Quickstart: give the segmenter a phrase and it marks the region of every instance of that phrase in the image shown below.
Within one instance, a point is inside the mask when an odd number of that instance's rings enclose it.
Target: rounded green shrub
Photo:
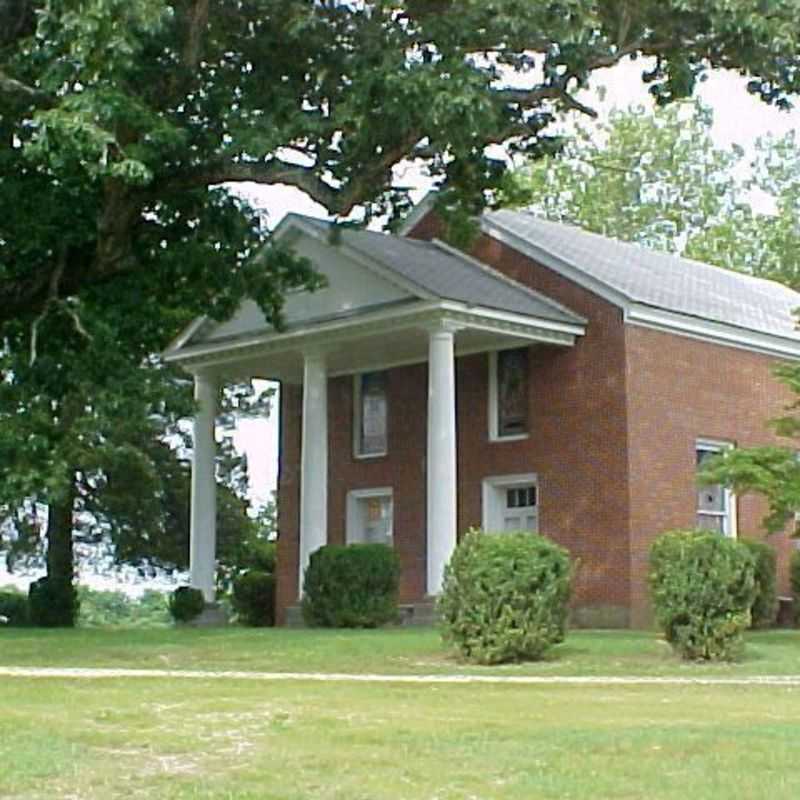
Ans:
[[[793,600],[793,612],[796,625],[800,625],[800,551],[796,550],[791,554],[790,565],[790,584]]]
[[[347,546],[327,545],[312,553],[304,577],[303,615],[307,625],[327,627],[376,627],[396,621],[398,616],[397,603],[400,569],[399,559],[393,549],[383,544],[352,544]]]
[[[28,600],[25,594],[14,588],[7,588],[0,591],[0,616],[5,619],[4,625],[15,627],[22,627],[29,624]]]
[[[751,627],[756,628],[763,628],[772,626],[775,622],[778,608],[776,555],[774,549],[768,544],[762,541],[742,538],[739,542],[747,548],[755,560],[755,573],[756,595],[751,608]]]
[[[442,593],[438,604],[444,639],[456,647],[465,659],[483,664],[539,659],[553,645],[564,639],[571,584],[571,564],[568,552],[547,537],[527,532],[497,534],[471,530],[459,544],[445,569]]]
[[[656,619],[673,649],[687,660],[732,660],[740,655],[744,645],[743,632],[750,626],[752,605],[756,596],[755,558],[745,545],[718,534],[702,531],[672,531],[659,536],[651,546],[649,582]]]
[[[176,622],[186,623],[191,621],[200,615],[205,607],[205,601],[202,591],[196,588],[188,586],[178,586],[171,594],[169,600],[169,613]]]
[[[77,621],[80,605],[77,591],[70,581],[54,580],[44,577],[31,583],[29,587],[28,602],[29,619],[32,625],[40,627],[74,627]]]
[[[234,581],[232,603],[240,622],[245,625],[257,627],[264,626],[270,626],[274,624],[275,601],[275,579],[273,574],[258,570],[251,570],[237,577]]]

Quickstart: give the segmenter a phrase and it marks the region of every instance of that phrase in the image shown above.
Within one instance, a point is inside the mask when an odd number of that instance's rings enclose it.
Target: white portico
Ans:
[[[310,554],[328,541],[330,424],[328,389],[330,378],[417,363],[428,364],[427,394],[426,497],[418,500],[426,505],[426,590],[429,595],[439,594],[444,566],[456,544],[457,472],[455,358],[461,355],[502,350],[537,343],[569,347],[584,331],[584,321],[561,306],[439,242],[420,242],[376,233],[344,230],[332,241],[329,224],[291,214],[281,225],[275,236],[309,259],[325,280],[325,286],[313,293],[297,292],[287,297],[284,328],[278,332],[267,324],[259,308],[248,300],[227,323],[198,319],[167,351],[165,359],[182,365],[195,376],[197,407],[191,502],[191,583],[202,590],[208,602],[214,599],[215,534],[214,421],[221,385],[260,377],[302,386],[298,569],[299,587]]]

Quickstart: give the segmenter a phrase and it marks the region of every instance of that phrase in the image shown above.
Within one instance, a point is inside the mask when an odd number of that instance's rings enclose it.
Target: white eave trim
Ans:
[[[567,279],[616,306],[625,309],[630,302],[630,298],[573,266],[567,261],[555,254],[526,240],[499,223],[484,216],[481,220],[481,228],[483,232],[525,256],[545,266]]]
[[[466,329],[475,329],[565,346],[573,345],[576,337],[584,334],[584,326],[472,306],[452,301],[421,301],[396,309],[386,309],[358,316],[316,324],[281,333],[262,331],[236,338],[201,343],[164,353],[164,361],[169,363],[192,364],[229,362],[248,357],[254,351],[289,351],[301,349],[313,342],[325,343],[359,338],[382,331],[427,324],[436,319],[445,318]]]
[[[625,323],[647,327],[708,342],[747,350],[776,357],[800,358],[800,340],[749,330],[732,325],[679,313],[637,302],[582,271],[556,255],[525,240],[496,221],[484,217],[481,221],[481,228],[488,235],[621,309]]]
[[[800,338],[795,340],[774,335],[738,328],[725,324],[690,316],[643,304],[634,303],[625,308],[625,319],[627,323],[663,331],[717,344],[735,347],[777,357],[800,358]]]

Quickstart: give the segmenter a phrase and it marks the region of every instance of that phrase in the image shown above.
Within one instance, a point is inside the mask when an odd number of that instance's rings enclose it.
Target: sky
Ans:
[[[735,144],[741,146],[747,152],[753,152],[756,139],[768,133],[780,136],[800,126],[800,110],[785,112],[769,107],[746,91],[746,80],[732,72],[713,72],[699,87],[697,95],[714,110],[713,138],[717,147],[728,148]],[[251,500],[257,505],[269,500],[277,482],[277,437],[278,423],[277,408],[269,420],[243,420],[235,437],[235,444],[248,455]],[[652,109],[653,104],[639,76],[647,64],[640,60],[596,72],[591,86],[581,98],[599,111],[601,120],[611,111],[637,105]],[[269,225],[274,228],[288,212],[326,218],[325,209],[294,188],[279,186],[261,186],[254,184],[239,184],[237,190],[255,206],[266,211]],[[430,188],[430,182],[421,174],[409,170],[403,173],[403,183],[417,186],[416,199],[421,199]],[[603,87],[602,102],[598,96],[598,87]],[[586,124],[586,117],[581,117],[580,124]]]

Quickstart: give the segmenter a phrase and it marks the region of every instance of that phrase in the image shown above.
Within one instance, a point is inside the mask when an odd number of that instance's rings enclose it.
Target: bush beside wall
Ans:
[[[456,548],[445,570],[443,590],[439,602],[444,639],[454,645],[466,660],[484,664],[539,659],[552,645],[564,639],[570,590],[571,566],[568,552],[546,537],[527,532],[495,534],[471,530]]]
[[[232,605],[238,616],[238,621],[245,625],[258,627],[274,625],[275,607],[275,579],[273,574],[259,570],[251,570],[240,575],[234,580],[232,595]]]
[[[393,549],[382,544],[352,544],[347,546],[326,545],[312,553],[304,576],[303,617],[308,625],[326,627],[377,627],[398,620],[397,597],[399,585],[400,566],[398,557]]]
[[[716,534],[702,531],[672,531],[662,535],[653,543],[650,553],[650,588],[656,619],[672,648],[685,659],[701,660],[731,660],[739,656],[743,648],[743,632],[750,626],[752,606],[757,594],[755,575],[756,569],[755,558],[747,547],[736,541]]]
[[[205,607],[205,602],[203,594],[201,590],[188,586],[180,586],[171,593],[169,600],[169,611],[174,621],[182,623],[190,622],[202,613]]]

